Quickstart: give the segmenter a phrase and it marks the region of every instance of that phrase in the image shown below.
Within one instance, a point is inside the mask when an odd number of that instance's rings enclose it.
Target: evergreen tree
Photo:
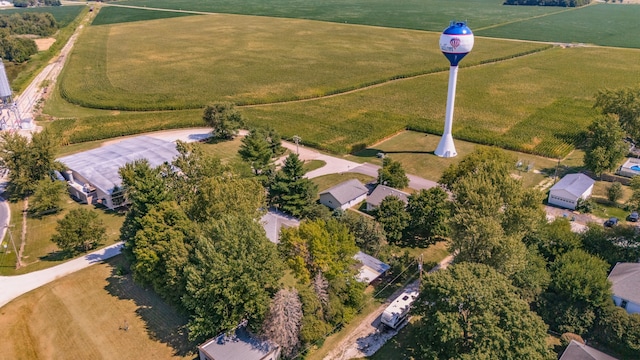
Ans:
[[[305,216],[310,210],[315,202],[317,195],[317,186],[310,180],[304,177],[305,171],[303,167],[303,162],[299,158],[297,154],[291,154],[285,160],[284,165],[281,170],[277,172],[274,181],[271,185],[269,191],[269,198],[271,204],[283,211],[297,217]]]

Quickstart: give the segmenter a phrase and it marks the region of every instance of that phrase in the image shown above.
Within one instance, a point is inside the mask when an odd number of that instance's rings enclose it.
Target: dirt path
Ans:
[[[381,325],[380,321],[381,315],[390,303],[404,291],[410,289],[419,289],[419,281],[415,281],[391,295],[386,301],[362,320],[359,326],[331,351],[323,360],[342,360],[360,358],[373,355],[376,352],[390,339],[398,333],[402,326],[396,330],[385,328]],[[428,272],[430,273],[445,268],[453,261],[453,256],[449,255]]]

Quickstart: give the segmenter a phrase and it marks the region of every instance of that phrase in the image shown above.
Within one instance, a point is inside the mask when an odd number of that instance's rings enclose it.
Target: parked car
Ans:
[[[639,216],[638,212],[634,211],[628,216],[628,220],[632,222],[637,222],[639,220]]]
[[[618,218],[614,217],[611,217],[611,218],[605,221],[604,224],[605,227],[612,227],[618,224]]]

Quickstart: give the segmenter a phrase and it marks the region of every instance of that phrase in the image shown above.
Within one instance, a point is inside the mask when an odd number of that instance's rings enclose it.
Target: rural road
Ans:
[[[314,160],[324,161],[326,165],[320,168],[307,173],[305,177],[312,178],[330,174],[350,172],[354,173],[358,173],[377,178],[380,166],[368,163],[363,164],[320,153],[316,150],[301,146],[297,146],[293,143],[283,141],[281,145],[293,152],[298,152],[300,159],[305,161]],[[410,181],[409,187],[416,190],[427,189],[437,186],[436,182],[413,175],[407,174]]]
[[[94,264],[120,254],[123,243],[118,241],[118,243],[101,249],[54,267],[22,275],[10,276],[0,276],[0,308],[17,297],[66,275],[70,274]]]
[[[380,321],[381,315],[390,303],[397,297],[406,290],[411,289],[415,289],[419,290],[419,282],[416,280],[402,289],[400,289],[387,299],[387,301],[361,321],[360,325],[354,330],[323,359],[326,360],[343,360],[357,358],[361,358],[372,355],[377,351],[390,339],[397,334],[404,325],[396,330],[382,327]],[[449,255],[428,272],[430,273],[445,268],[453,261],[453,256]]]

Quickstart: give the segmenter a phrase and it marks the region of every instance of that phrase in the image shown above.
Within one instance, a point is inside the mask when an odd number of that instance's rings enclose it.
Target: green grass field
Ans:
[[[185,327],[187,319],[162,301],[154,292],[141,288],[133,282],[130,275],[122,276],[118,275],[123,259],[117,257],[105,263],[95,265],[57,280],[16,299],[0,309],[0,326],[4,336],[0,344],[0,359],[194,359],[196,345],[187,341]],[[125,321],[128,325],[128,330],[124,332]]]
[[[524,6],[504,6],[502,0],[413,0],[398,1],[378,0],[328,0],[310,3],[304,0],[272,0],[267,2],[260,0],[212,0],[208,1],[186,0],[127,0],[119,3],[160,8],[292,18],[298,18],[345,23],[441,32],[452,19],[465,20],[478,36],[545,41],[593,43],[598,45],[640,48],[640,36],[620,36],[637,32],[637,20],[640,16],[640,5],[596,4],[580,8]],[[122,18],[108,16],[110,22],[131,21],[132,16],[123,14]]]
[[[207,15],[173,19],[87,28],[65,67],[60,80],[60,92],[65,100],[86,107],[119,110],[168,110],[201,108],[212,101],[231,101],[237,104],[257,104],[318,97],[342,92],[394,79],[447,70],[449,65],[436,46],[439,35],[416,31],[326,23],[303,20],[227,15]],[[469,56],[466,66],[533,51],[545,47],[537,44],[478,39],[477,50]]]
[[[63,6],[34,7],[26,8],[16,8],[4,9],[0,10],[0,14],[4,14],[8,15],[16,13],[32,12],[41,13],[51,13],[55,19],[58,24],[60,28],[64,27],[70,24],[80,13],[80,12],[87,7],[83,5],[67,5]]]
[[[93,19],[92,25],[100,25],[130,22],[139,21],[154,20],[195,15],[187,13],[166,11],[158,11],[130,8],[109,6],[105,6],[100,8],[98,15]]]

